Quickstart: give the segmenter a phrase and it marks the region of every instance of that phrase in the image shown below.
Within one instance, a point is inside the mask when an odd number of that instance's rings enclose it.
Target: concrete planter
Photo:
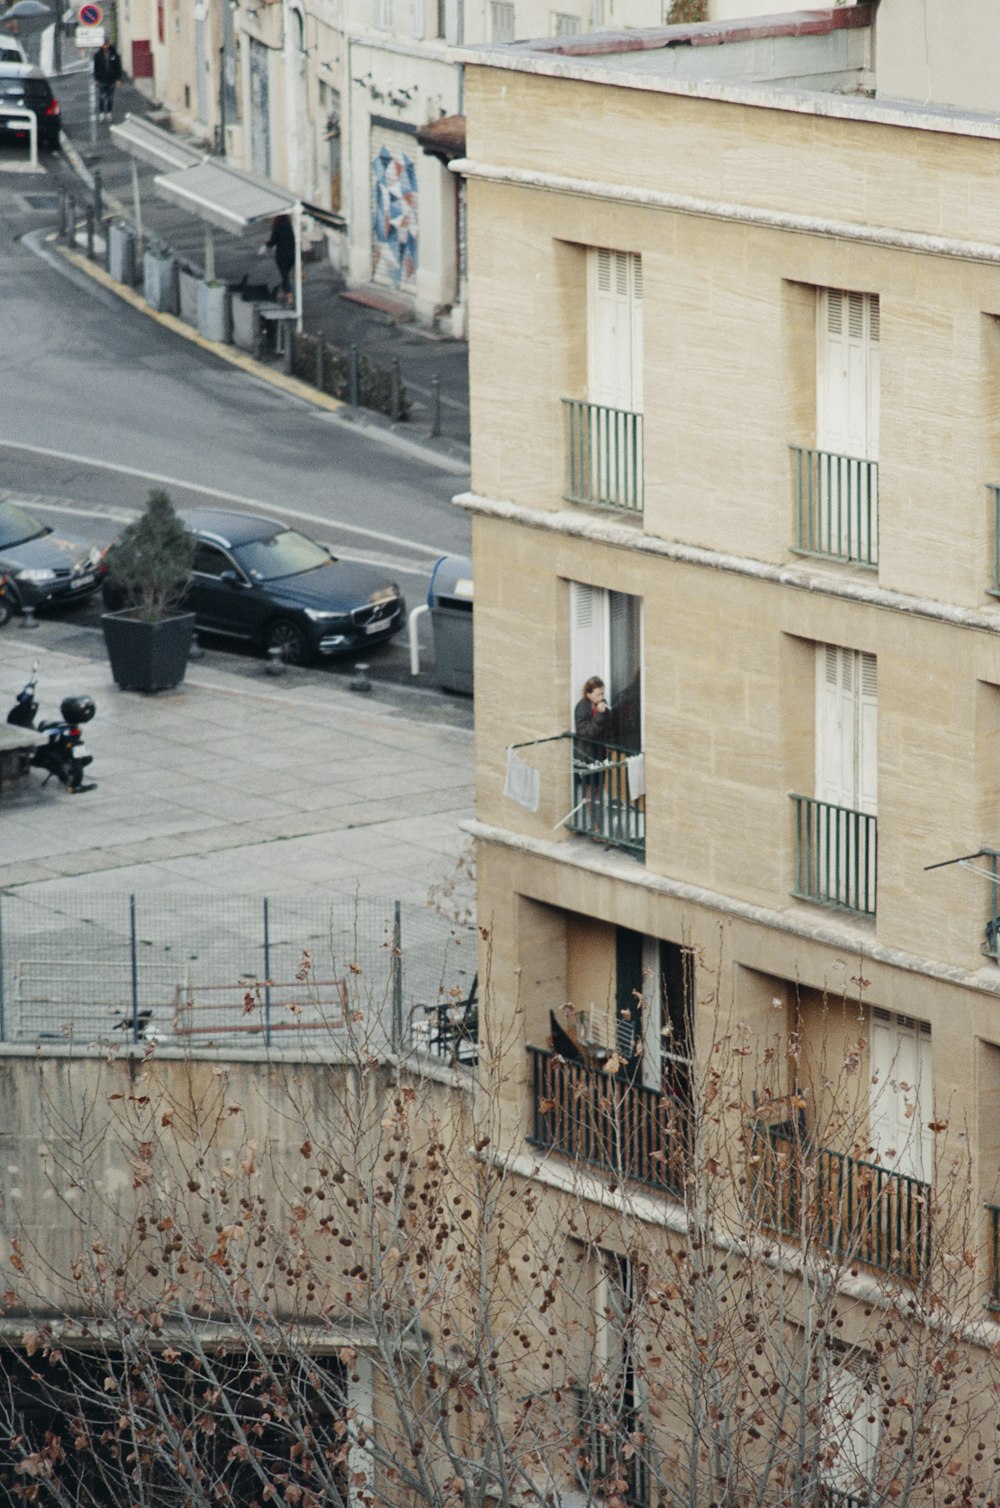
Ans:
[[[186,322],[198,326],[198,290],[201,282],[195,275],[181,268],[178,275],[179,289],[179,307],[180,317]]]
[[[179,307],[178,265],[174,257],[162,257],[147,251],[143,259],[144,293],[145,300],[155,311],[177,315]]]
[[[238,298],[231,300],[232,328],[232,342],[240,349],[258,356],[261,342],[259,317],[255,303]]]
[[[227,285],[219,283],[211,284],[199,282],[197,294],[197,323],[199,331],[205,338],[215,342],[229,344],[232,339],[231,295]]]
[[[112,278],[130,287],[135,284],[135,252],[136,240],[134,232],[126,225],[119,223],[112,223],[109,228],[108,257],[108,269]]]
[[[178,613],[157,622],[149,622],[137,617],[133,608],[103,615],[101,621],[113,677],[120,688],[152,692],[174,687],[184,679],[195,623],[194,613]]]

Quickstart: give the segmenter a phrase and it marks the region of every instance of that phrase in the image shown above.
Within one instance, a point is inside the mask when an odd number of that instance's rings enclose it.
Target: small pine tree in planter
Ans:
[[[190,579],[195,545],[177,514],[168,494],[163,489],[151,489],[144,512],[127,527],[106,554],[105,601],[120,605],[118,610],[103,614],[102,623],[114,680],[123,689],[156,691],[177,685],[184,677],[195,621],[194,614],[183,610],[183,603]]]

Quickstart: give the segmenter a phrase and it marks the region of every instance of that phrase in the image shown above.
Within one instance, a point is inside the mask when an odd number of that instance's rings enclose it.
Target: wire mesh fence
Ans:
[[[448,1036],[435,1025],[475,995],[476,929],[453,922],[428,909],[389,901],[332,901],[309,895],[203,897],[175,893],[87,895],[79,892],[32,894],[14,891],[0,894],[0,1041],[17,1043],[155,1041],[180,1045],[306,1045],[317,1051],[343,1052],[352,1037],[374,1051],[410,1046],[448,1057]]]

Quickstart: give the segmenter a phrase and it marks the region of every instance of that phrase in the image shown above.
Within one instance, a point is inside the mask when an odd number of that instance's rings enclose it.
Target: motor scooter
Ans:
[[[54,774],[71,795],[96,789],[96,782],[83,783],[83,771],[93,762],[83,740],[82,725],[94,717],[96,709],[94,699],[87,695],[67,696],[60,705],[61,721],[43,721],[36,725],[34,720],[38,709],[36,691],[38,668],[35,662],[29,680],[18,695],[7,717],[7,722],[45,735],[44,741],[37,746],[31,756],[31,766],[46,771],[45,785]]]

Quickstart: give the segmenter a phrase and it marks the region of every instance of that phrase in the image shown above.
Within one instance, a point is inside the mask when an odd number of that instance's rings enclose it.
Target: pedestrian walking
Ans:
[[[115,88],[122,77],[122,65],[120,55],[110,40],[105,40],[94,56],[93,74],[98,90],[98,118],[112,120]]]
[[[273,249],[275,262],[281,281],[281,286],[278,296],[278,302],[290,304],[294,301],[291,289],[291,274],[295,264],[296,250],[295,234],[291,218],[288,214],[279,214],[273,218],[269,239],[261,249],[261,255],[268,249]]]

